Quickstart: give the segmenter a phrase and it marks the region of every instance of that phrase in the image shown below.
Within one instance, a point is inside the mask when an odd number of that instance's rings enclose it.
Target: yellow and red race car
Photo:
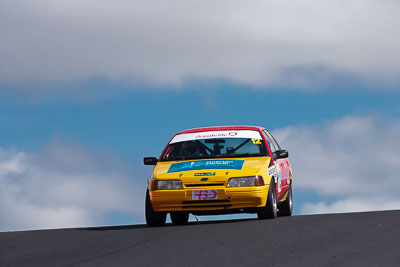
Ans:
[[[167,214],[170,213],[171,222],[178,224],[184,224],[188,222],[189,214],[200,215],[210,215],[240,213],[257,213],[258,219],[274,218],[278,216],[290,216],[292,212],[292,173],[288,157],[288,151],[282,149],[270,132],[263,127],[249,126],[223,126],[192,129],[179,132],[170,141],[158,159],[154,157],[144,157],[144,165],[155,165],[151,177],[148,181],[145,209],[146,221],[149,226],[160,226],[165,224]]]

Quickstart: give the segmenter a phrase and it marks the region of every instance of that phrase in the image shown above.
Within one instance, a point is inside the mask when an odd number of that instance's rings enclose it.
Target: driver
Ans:
[[[187,156],[198,155],[199,153],[199,148],[197,144],[193,141],[187,141],[182,144],[181,151],[181,155],[183,156]]]

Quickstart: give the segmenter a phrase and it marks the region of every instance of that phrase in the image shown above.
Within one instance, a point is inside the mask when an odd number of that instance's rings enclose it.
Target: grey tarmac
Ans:
[[[0,233],[0,266],[400,266],[400,210],[390,211],[281,217],[271,220],[245,219],[241,220],[210,222],[193,222],[183,226],[169,225],[153,228],[141,225],[27,231]]]

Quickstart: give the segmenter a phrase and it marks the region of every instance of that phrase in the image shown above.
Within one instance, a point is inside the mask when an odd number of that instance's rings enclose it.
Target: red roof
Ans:
[[[191,129],[186,130],[176,133],[178,134],[193,133],[209,131],[222,131],[241,130],[260,130],[265,129],[264,127],[256,126],[215,126],[211,127],[207,127]]]

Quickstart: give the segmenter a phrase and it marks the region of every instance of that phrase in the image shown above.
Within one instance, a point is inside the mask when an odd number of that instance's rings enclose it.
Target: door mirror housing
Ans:
[[[276,158],[277,159],[288,158],[289,154],[287,150],[279,150],[274,153]]]
[[[144,163],[144,165],[156,165],[158,161],[159,160],[155,157],[144,157],[143,161]]]

